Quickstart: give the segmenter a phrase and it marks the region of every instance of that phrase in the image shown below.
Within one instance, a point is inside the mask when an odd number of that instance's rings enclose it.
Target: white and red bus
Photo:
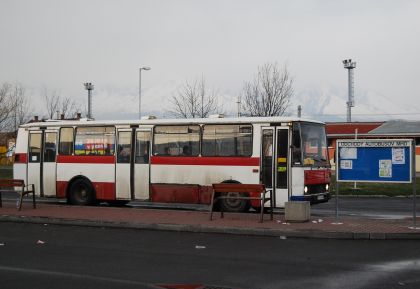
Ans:
[[[14,177],[35,185],[37,195],[44,197],[66,198],[70,204],[87,205],[102,201],[117,204],[127,203],[132,200],[146,200],[151,202],[209,204],[212,183],[234,182],[254,184],[263,183],[268,188],[273,190],[275,206],[282,207],[287,200],[308,200],[313,203],[326,202],[330,198],[329,187],[331,174],[328,159],[327,144],[324,124],[316,121],[281,117],[179,119],[175,120],[150,118],[137,121],[119,121],[65,120],[28,123],[19,127],[15,152]],[[221,205],[228,211],[246,211],[252,206],[258,209],[259,203],[242,200],[225,200]]]

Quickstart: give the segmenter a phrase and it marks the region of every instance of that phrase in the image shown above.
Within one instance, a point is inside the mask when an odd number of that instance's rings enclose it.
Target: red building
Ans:
[[[420,121],[414,121],[392,120],[393,121],[381,122],[353,122],[349,123],[345,122],[336,122],[326,123],[326,129],[328,142],[330,163],[334,165],[334,160],[336,144],[337,139],[371,138],[404,138],[413,139],[416,145],[416,171],[420,172]]]
[[[326,123],[326,130],[328,142],[329,153],[330,163],[334,163],[334,159],[336,144],[336,140],[339,139],[369,138],[373,137],[368,133],[384,124],[384,122],[332,122],[330,123]]]

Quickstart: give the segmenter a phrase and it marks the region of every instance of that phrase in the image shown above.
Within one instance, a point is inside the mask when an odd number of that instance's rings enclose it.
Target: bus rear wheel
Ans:
[[[71,184],[69,192],[69,202],[74,205],[90,205],[94,204],[95,198],[94,191],[92,185],[87,180],[81,179],[77,179]]]
[[[221,199],[220,204],[222,210],[228,212],[246,212],[248,211],[250,207],[250,203],[248,200],[234,199]],[[249,197],[247,193],[228,192],[230,193],[223,194],[230,197]]]

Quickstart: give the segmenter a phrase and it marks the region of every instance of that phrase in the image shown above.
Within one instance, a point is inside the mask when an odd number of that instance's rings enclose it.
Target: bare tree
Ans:
[[[25,94],[25,89],[20,83],[12,84],[5,82],[0,88],[0,130],[5,131],[16,131],[20,125],[28,122],[30,118],[29,111],[29,105],[28,100]]]
[[[45,104],[46,104],[47,118],[52,119],[53,119],[56,114],[59,110],[60,96],[55,90],[51,91],[49,91],[45,86],[44,89],[44,95],[43,93]]]
[[[204,118],[210,116],[208,115],[215,112],[218,110],[217,103],[217,94],[214,90],[210,90],[206,89],[206,84],[204,79],[202,76],[201,80],[196,80],[192,83],[186,81],[186,83],[181,87],[178,90],[172,97],[173,108],[171,111],[172,114],[179,118]]]
[[[13,100],[12,95],[12,85],[9,83],[3,83],[1,87],[0,88],[0,130],[2,131],[7,130],[7,129],[10,124],[10,118],[12,115],[15,108],[16,104]]]
[[[61,97],[59,93],[56,90],[50,91],[46,88],[44,88],[44,100],[46,105],[47,115],[48,119],[53,119],[56,114],[63,114],[65,118],[74,117],[79,110],[80,112],[80,107],[75,101],[68,97]]]
[[[293,80],[285,66],[280,70],[277,63],[267,63],[258,68],[258,73],[252,82],[245,82],[242,95],[243,102],[242,106],[245,115],[252,116],[281,116],[285,114],[289,106],[290,99],[293,94]]]
[[[25,94],[25,88],[20,84],[15,84],[13,88],[12,95],[12,101],[15,103],[13,117],[14,130],[16,131],[19,126],[23,124],[28,122],[30,120],[29,109],[29,105],[28,100]]]
[[[78,111],[79,113],[80,111],[80,105],[78,105],[75,101],[70,99],[69,97],[66,97],[62,99],[60,105],[60,113],[64,115],[65,119],[66,118],[74,117]]]

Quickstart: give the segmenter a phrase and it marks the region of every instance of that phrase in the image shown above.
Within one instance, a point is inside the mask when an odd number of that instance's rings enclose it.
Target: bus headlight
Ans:
[[[327,192],[328,190],[329,192],[329,184],[326,184],[325,188]]]
[[[306,194],[308,191],[308,187],[306,185],[304,188],[304,193]]]

